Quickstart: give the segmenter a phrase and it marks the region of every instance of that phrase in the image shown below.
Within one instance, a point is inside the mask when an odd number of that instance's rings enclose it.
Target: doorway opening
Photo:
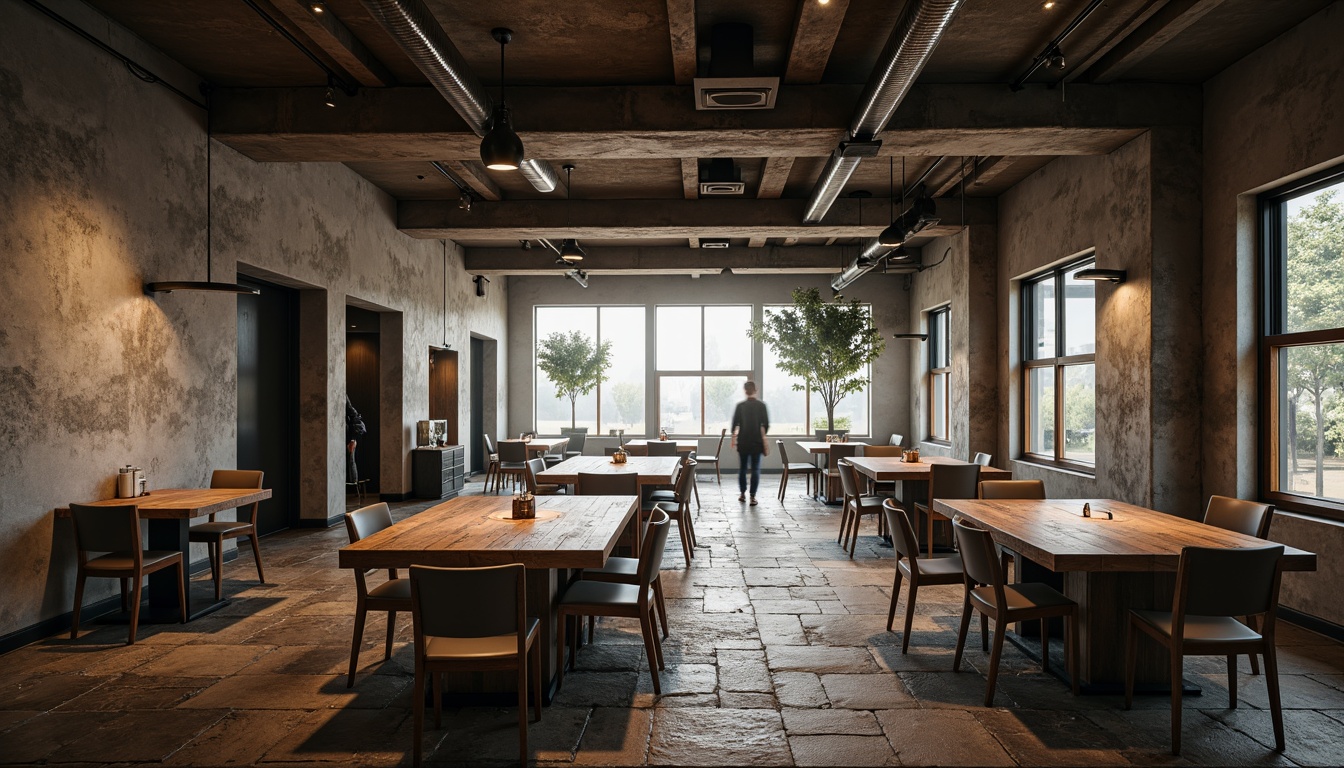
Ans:
[[[429,420],[443,420],[447,422],[446,442],[450,445],[456,445],[459,441],[458,388],[459,378],[458,353],[450,349],[438,347],[429,347]]]
[[[470,340],[470,349],[469,368],[470,374],[469,397],[470,425],[468,437],[470,462],[469,467],[471,475],[485,471],[484,440],[485,431],[484,422],[484,340],[473,337]]]
[[[298,524],[299,509],[298,456],[298,292],[290,288],[239,275],[238,283],[260,290],[259,294],[240,294],[237,300],[237,465],[239,469],[260,470],[264,473],[264,485],[272,491],[271,499],[260,502],[256,525],[263,536]]]
[[[377,494],[381,486],[381,385],[381,341],[379,313],[353,306],[346,305],[346,391],[348,399],[346,445],[347,491]]]

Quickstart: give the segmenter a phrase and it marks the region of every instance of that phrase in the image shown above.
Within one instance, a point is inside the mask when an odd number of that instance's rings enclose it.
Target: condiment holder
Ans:
[[[918,449],[911,449],[909,450],[904,450],[902,454],[902,460],[907,463],[920,463],[920,454]]]
[[[623,447],[619,447],[611,456],[612,463],[617,464],[626,464],[628,455]]]
[[[514,497],[512,503],[512,519],[535,519],[536,515],[536,505],[535,496],[529,492],[524,492]]]

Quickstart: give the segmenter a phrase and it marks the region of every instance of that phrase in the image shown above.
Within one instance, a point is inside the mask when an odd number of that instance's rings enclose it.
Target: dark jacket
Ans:
[[[737,433],[737,449],[739,453],[750,454],[764,453],[765,447],[763,432],[768,432],[769,426],[768,409],[760,399],[749,398],[737,404],[733,417],[731,429]]]
[[[353,406],[348,397],[346,399],[346,437],[347,441],[356,440],[367,433],[367,428],[360,413]]]

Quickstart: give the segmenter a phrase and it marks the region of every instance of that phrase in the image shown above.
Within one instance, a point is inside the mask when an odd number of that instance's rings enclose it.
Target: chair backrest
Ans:
[[[901,457],[904,449],[898,445],[869,445],[862,446],[861,455],[867,457]]]
[[[264,472],[259,470],[236,470],[218,469],[213,471],[210,484],[210,488],[233,489],[259,489],[263,487]],[[254,503],[238,509],[236,519],[241,522],[255,523],[259,502]],[[213,513],[209,520],[214,521]]]
[[[138,566],[143,548],[141,541],[141,532],[136,505],[96,506],[80,504],[71,504],[70,509],[79,553],[82,563],[87,552],[124,552],[132,555]]]
[[[500,442],[498,453],[501,463],[513,463],[518,464],[526,462],[528,454],[528,445],[518,440],[506,440]]]
[[[670,528],[670,516],[663,510],[655,509],[651,515],[643,535],[643,544],[638,563],[638,578],[641,592],[647,589],[658,576],[664,551]]]
[[[785,444],[783,440],[776,440],[777,449],[782,465],[788,465],[789,461]]]
[[[929,499],[976,499],[980,465],[971,463],[969,464],[932,464],[930,473]]]
[[[570,443],[569,438],[565,438],[558,441],[550,450],[546,455],[550,457],[558,457],[563,458],[565,453],[568,449]]]
[[[1202,522],[1224,529],[1263,539],[1267,538],[1274,511],[1273,505],[1216,495],[1211,495]]]
[[[728,428],[722,428],[720,436],[715,452],[715,456],[717,457],[721,455],[723,446],[728,432]]]
[[[344,518],[347,532],[350,543],[354,543],[392,526],[393,522],[388,504],[384,502],[379,502],[344,514]]]
[[[1182,550],[1177,576],[1177,590],[1173,605],[1173,618],[1189,615],[1204,616],[1246,616],[1273,612],[1277,606],[1283,545],[1269,545],[1262,547],[1241,549],[1187,547]]]
[[[892,533],[893,546],[899,557],[903,556],[912,561],[917,560],[919,553],[919,545],[915,531],[905,510],[898,505],[893,499],[884,499],[883,506],[889,529]]]
[[[414,565],[410,566],[410,576],[416,652],[423,652],[425,636],[460,638],[486,637],[513,634],[519,635],[519,653],[524,652],[527,623],[525,587],[527,570],[520,563],[474,568],[442,568]]]
[[[985,467],[989,466],[992,460],[992,456],[989,454],[981,452],[977,452],[973,456],[970,462]]]
[[[488,434],[483,434],[484,445],[487,456],[491,454],[495,454],[496,452],[493,442]]]
[[[545,470],[546,466],[545,460],[540,458],[533,458],[526,461],[525,479],[527,490],[535,495],[538,487],[537,474]]]
[[[634,471],[619,473],[577,473],[576,495],[634,496],[639,494],[638,474]]]
[[[569,440],[567,450],[577,451],[582,454],[586,440],[587,428],[560,428],[560,434]]]
[[[901,446],[903,442],[903,436],[896,433],[892,433],[889,439],[889,446]]]
[[[856,457],[864,446],[856,443],[834,443],[829,446],[829,453],[828,470],[838,470],[838,463],[840,459]]]
[[[857,498],[859,495],[858,489],[859,483],[857,476],[857,471],[853,465],[847,460],[842,459],[838,463],[838,471],[846,505],[851,498]]]
[[[953,521],[956,540],[962,559],[965,576],[970,582],[993,586],[998,594],[997,606],[1005,605],[1001,593],[1004,581],[1002,568],[992,536],[989,531],[975,526],[957,516]]]
[[[670,439],[666,441],[658,440],[648,440],[646,443],[646,456],[678,456],[678,445],[676,441]]]
[[[681,463],[674,489],[674,494],[681,505],[689,504],[693,492],[692,487],[695,481],[695,473],[698,462],[694,460],[688,459]]]
[[[1042,500],[1046,498],[1044,481],[1038,479],[1034,480],[992,480],[980,481],[978,485],[978,499],[1027,499]]]

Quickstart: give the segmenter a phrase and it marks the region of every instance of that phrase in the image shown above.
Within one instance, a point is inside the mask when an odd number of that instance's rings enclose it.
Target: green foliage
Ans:
[[[704,398],[705,418],[708,423],[729,422],[731,418],[742,388],[743,380],[725,377],[706,377],[704,385]]]
[[[623,381],[615,384],[609,389],[613,403],[617,411],[617,416],[620,423],[629,429],[643,417],[644,405],[644,387],[634,382]]]
[[[884,351],[886,343],[873,323],[870,310],[856,300],[824,302],[818,290],[797,288],[792,293],[793,307],[769,313],[761,323],[753,322],[748,335],[769,346],[779,359],[778,368],[805,383],[793,385],[795,390],[809,389],[816,392],[825,406],[828,429],[835,429],[834,408],[845,395],[861,391],[868,383],[867,378],[858,374]]]
[[[571,401],[571,427],[576,425],[576,400],[578,396],[590,394],[606,378],[606,372],[611,364],[611,342],[605,342],[597,346],[583,333],[575,331],[568,334],[556,332],[542,339],[538,345],[537,365],[557,387],[557,398],[568,397]]]
[[[852,427],[852,418],[848,416],[844,416],[834,419],[834,427],[827,427],[827,418],[823,416],[816,416],[813,420],[812,426],[814,430],[836,430],[851,431]]]

